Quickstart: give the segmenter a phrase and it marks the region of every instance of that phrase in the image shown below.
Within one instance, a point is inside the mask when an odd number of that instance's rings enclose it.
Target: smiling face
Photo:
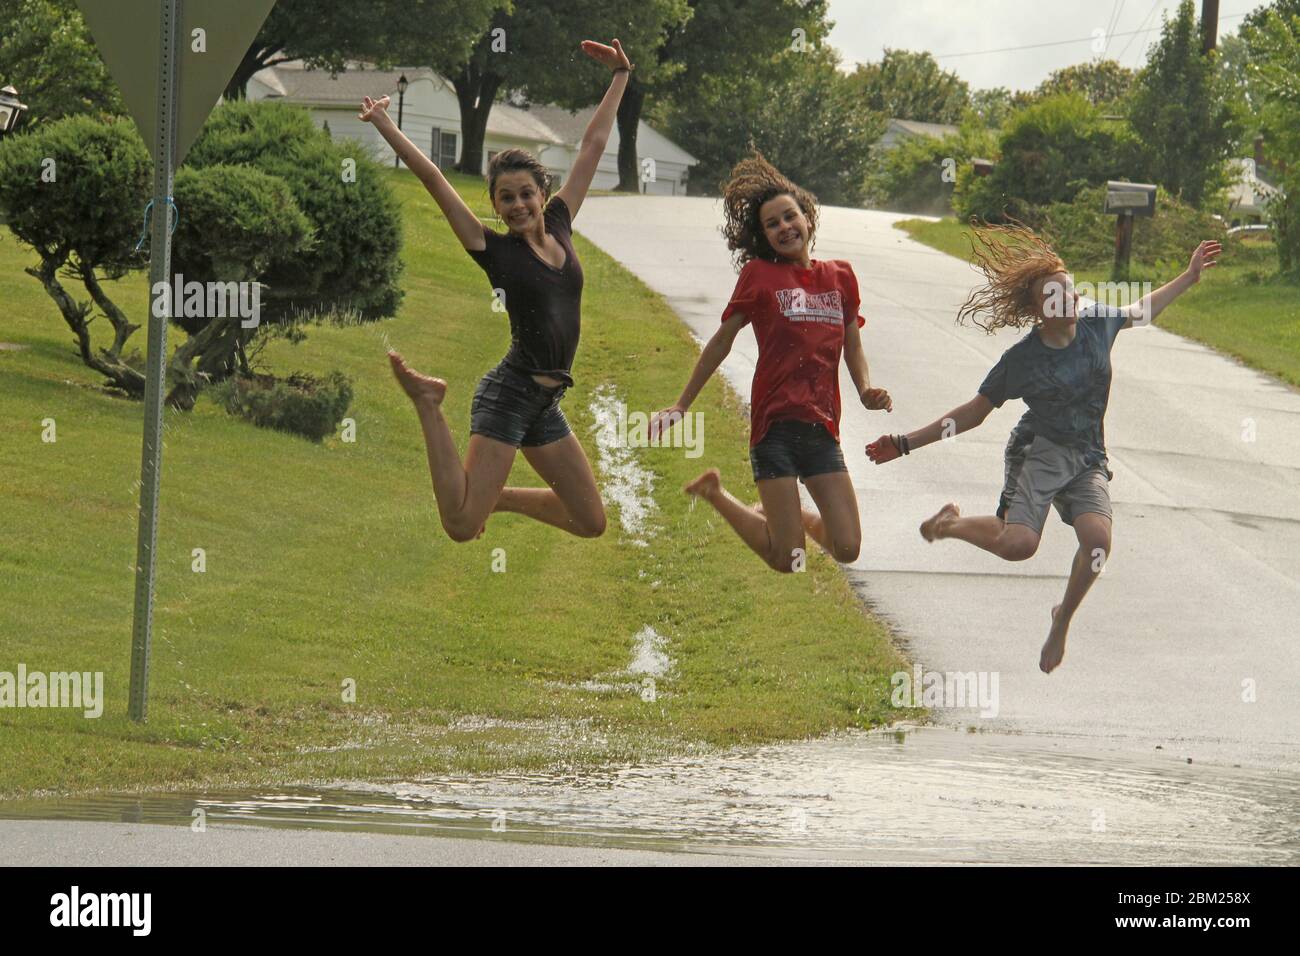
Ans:
[[[1040,315],[1045,325],[1065,328],[1076,323],[1080,297],[1075,289],[1072,276],[1064,271],[1059,271],[1047,276],[1038,283],[1035,292],[1040,302]]]
[[[497,177],[492,199],[495,210],[511,232],[524,233],[534,230],[542,220],[545,196],[532,174],[523,170],[503,172]]]
[[[759,224],[770,248],[781,258],[796,260],[801,259],[808,244],[810,231],[808,221],[797,201],[790,194],[781,194],[763,203],[759,210]]]

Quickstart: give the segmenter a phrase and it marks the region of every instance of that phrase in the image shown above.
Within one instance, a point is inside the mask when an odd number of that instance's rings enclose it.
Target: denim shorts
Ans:
[[[840,444],[830,433],[824,424],[785,419],[772,422],[763,438],[749,451],[755,481],[787,477],[806,478],[827,473],[847,471]]]
[[[518,448],[546,445],[564,438],[572,432],[559,404],[567,388],[563,385],[550,387],[536,382],[531,376],[503,362],[484,375],[474,394],[471,407],[471,434],[480,434]]]

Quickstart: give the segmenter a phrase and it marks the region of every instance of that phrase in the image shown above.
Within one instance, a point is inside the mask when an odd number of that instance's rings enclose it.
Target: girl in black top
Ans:
[[[401,132],[386,113],[390,98],[365,98],[360,118],[373,124],[434,197],[464,248],[487,273],[495,295],[509,314],[512,342],[506,358],[480,381],[471,409],[471,436],[463,465],[441,407],[447,382],[412,371],[397,352],[388,353],[393,371],[417,410],[424,435],[436,501],[444,529],[454,541],[468,541],[482,534],[488,516],[497,510],[523,514],[583,537],[601,536],[607,521],[590,463],[559,408],[560,397],[573,383],[570,372],[579,337],[579,308],[583,276],[571,239],[571,224],[584,199],[604,150],[632,67],[617,38],[612,47],[590,41],[581,43],[584,53],[613,70],[612,82],[587,129],[567,180],[550,201],[546,168],[525,149],[506,149],[494,157],[489,167],[489,190],[494,208],[509,230],[505,236],[484,227],[430,159]],[[504,487],[519,448],[550,489]]]

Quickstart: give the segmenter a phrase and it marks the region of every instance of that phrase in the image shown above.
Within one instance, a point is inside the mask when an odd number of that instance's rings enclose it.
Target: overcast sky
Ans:
[[[1093,59],[1094,30],[1105,30],[1113,16],[1105,57],[1119,60],[1126,67],[1140,67],[1145,61],[1147,47],[1158,38],[1162,12],[1176,12],[1177,0],[915,0],[830,0],[830,17],[836,24],[829,41],[841,52],[846,69],[858,62],[880,61],[885,47],[932,52],[942,68],[958,73],[973,89],[1000,86],[1016,89],[1032,89],[1056,68]],[[1244,14],[1268,3],[1257,0],[1220,0],[1219,36],[1234,33]],[[1009,52],[1010,47],[1032,47]]]

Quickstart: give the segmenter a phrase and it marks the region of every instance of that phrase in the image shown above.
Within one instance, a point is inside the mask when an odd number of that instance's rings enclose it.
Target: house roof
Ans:
[[[521,111],[531,115],[557,133],[566,144],[577,147],[597,107],[591,106],[576,111],[553,105],[532,103],[521,107]],[[642,120],[638,126],[638,141],[654,139],[656,146],[654,153],[660,161],[674,162],[689,166],[697,164],[699,160]]]
[[[404,73],[412,84],[422,81],[432,82],[436,88],[451,90],[450,82],[428,67],[396,67],[382,71],[367,63],[350,63],[347,71],[331,76],[328,70],[308,69],[301,60],[293,60],[260,70],[254,78],[270,90],[268,98],[324,108],[356,108],[364,96],[397,95],[397,80]],[[575,111],[544,104],[519,105],[508,102],[497,102],[489,114],[487,131],[499,136],[539,143],[574,146],[578,145],[595,110],[594,106]],[[637,136],[656,141],[655,155],[665,161],[694,165],[697,159],[642,121]]]
[[[888,125],[895,131],[916,136],[928,136],[939,138],[959,132],[959,127],[955,125],[933,123],[891,118]]]

